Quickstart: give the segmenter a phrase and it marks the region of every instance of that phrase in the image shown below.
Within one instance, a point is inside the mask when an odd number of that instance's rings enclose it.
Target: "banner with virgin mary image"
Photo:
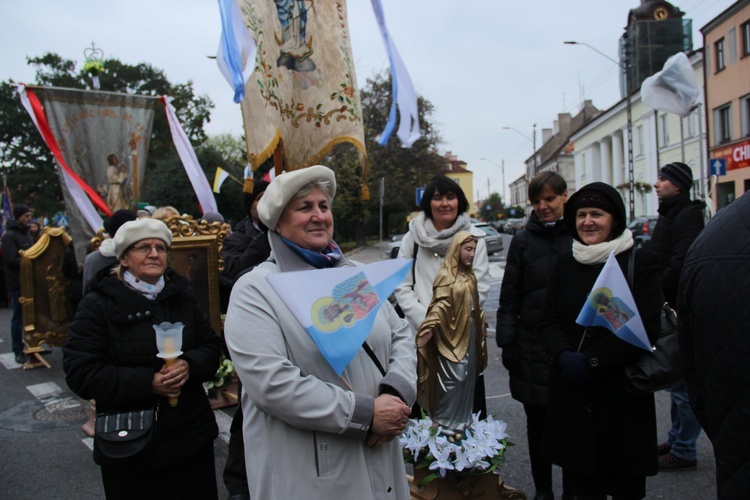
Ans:
[[[271,156],[281,141],[288,171],[319,163],[337,143],[350,142],[364,155],[364,135],[360,100],[351,48],[346,4],[345,0],[323,2],[310,0],[238,0],[244,22],[256,41],[257,49],[254,70],[247,82],[242,107],[249,161],[255,169]]]
[[[31,87],[43,105],[46,118],[66,163],[86,184],[98,192],[112,212],[121,209],[134,209],[140,196],[151,135],[154,112],[159,105],[157,98],[120,93],[48,87]],[[62,169],[58,169],[67,213],[70,221],[70,233],[74,240],[78,262],[82,263],[89,240],[94,236],[91,227],[85,223],[63,177]]]

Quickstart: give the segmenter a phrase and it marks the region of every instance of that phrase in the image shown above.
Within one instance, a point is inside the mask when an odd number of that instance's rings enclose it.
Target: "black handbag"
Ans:
[[[120,459],[131,457],[145,450],[151,441],[154,429],[157,412],[154,408],[129,411],[110,411],[97,414],[95,420],[95,444],[102,453],[109,458]]]
[[[662,307],[659,337],[653,345],[651,353],[644,353],[635,362],[624,369],[625,389],[632,394],[637,395],[649,394],[673,386],[683,378],[679,348],[675,313],[666,301]],[[629,258],[628,283],[633,291],[634,255],[635,251],[631,251]]]

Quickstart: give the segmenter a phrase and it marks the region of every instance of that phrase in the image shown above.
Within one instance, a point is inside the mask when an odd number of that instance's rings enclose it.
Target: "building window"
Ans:
[[[750,137],[750,95],[746,95],[740,99],[741,111],[741,117],[742,137]]]
[[[730,141],[732,136],[731,131],[731,105],[727,105],[716,109],[714,117],[715,121],[715,134],[714,138],[716,144],[722,144]]]
[[[661,129],[660,133],[661,147],[665,147],[669,145],[669,137],[668,128],[669,122],[667,113],[660,117],[661,124],[660,122]]]
[[[726,67],[725,52],[725,42],[724,37],[715,43],[715,46],[716,72],[722,71]]]
[[[639,125],[636,130],[637,146],[636,154],[640,156],[644,154],[645,148],[644,141],[643,126]]]
[[[742,51],[742,57],[750,56],[750,20],[740,26],[741,31]]]
[[[696,135],[695,124],[695,112],[691,112],[686,118],[682,118],[683,122],[683,130],[686,137],[693,137]]]

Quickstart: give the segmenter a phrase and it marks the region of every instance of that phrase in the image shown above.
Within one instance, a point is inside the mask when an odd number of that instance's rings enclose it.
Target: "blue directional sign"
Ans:
[[[726,158],[715,158],[710,160],[710,171],[711,175],[722,176],[726,175]]]
[[[420,188],[416,188],[416,205],[419,206],[421,202],[425,189],[425,187],[418,187]]]

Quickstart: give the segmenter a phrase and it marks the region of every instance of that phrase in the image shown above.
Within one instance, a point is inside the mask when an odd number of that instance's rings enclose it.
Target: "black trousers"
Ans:
[[[102,479],[105,493],[107,500],[163,500],[169,498],[190,498],[210,500],[218,500],[213,443],[180,464],[161,467],[138,468],[134,467],[101,466]]]
[[[246,465],[244,451],[243,426],[243,416],[241,399],[236,409],[230,428],[230,436],[227,459],[223,473],[223,479],[230,496],[240,494],[245,495],[249,497],[249,490],[246,471]],[[238,394],[241,394],[241,382],[238,385]]]

